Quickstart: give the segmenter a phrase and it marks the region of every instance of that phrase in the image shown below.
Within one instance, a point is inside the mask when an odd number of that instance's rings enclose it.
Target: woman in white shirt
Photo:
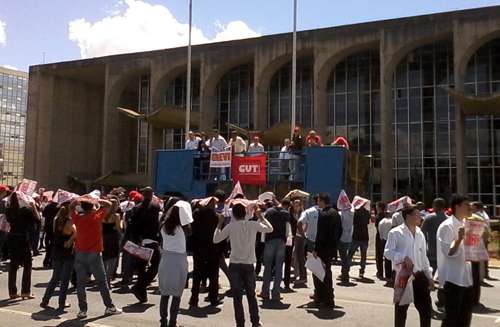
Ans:
[[[166,327],[177,326],[177,319],[181,298],[184,288],[188,272],[188,265],[186,249],[186,233],[189,233],[190,222],[192,222],[192,213],[189,205],[184,205],[188,202],[176,200],[166,203],[170,207],[166,212],[165,218],[161,228],[161,232],[163,243],[161,253],[161,259],[158,272],[159,280],[159,287],[161,295],[160,308],[160,319],[161,327]],[[175,204],[171,203],[175,201]]]

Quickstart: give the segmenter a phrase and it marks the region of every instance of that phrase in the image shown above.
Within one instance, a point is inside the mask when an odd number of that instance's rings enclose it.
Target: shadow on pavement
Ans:
[[[369,284],[374,284],[375,282],[375,280],[365,277],[361,278],[354,278],[355,281],[360,283]]]
[[[291,304],[287,304],[280,301],[268,300],[264,300],[261,305],[260,307],[263,309],[276,310],[287,310],[289,307],[290,309]]]
[[[500,311],[500,310],[487,307],[483,304],[477,304],[473,309],[473,313],[480,314],[486,314],[499,313]]]
[[[180,309],[179,312],[182,315],[184,315],[196,318],[206,318],[210,315],[213,315],[218,313],[221,312],[221,308],[208,305],[209,306],[202,307],[198,307],[194,308],[194,307],[187,309]]]
[[[0,300],[0,308],[4,307],[8,307],[17,305],[18,303],[22,301],[21,298],[20,298],[12,300],[10,299],[8,299]]]
[[[106,315],[102,315],[94,318],[81,320],[76,318],[74,319],[66,320],[55,326],[53,327],[86,327],[89,325],[88,324],[106,317]]]
[[[340,282],[336,283],[337,286],[348,287],[352,287],[357,286],[357,284],[349,281],[350,282]]]
[[[332,320],[340,318],[344,316],[345,312],[341,310],[337,310],[339,309],[343,309],[343,307],[339,306],[335,306],[335,308],[329,308],[319,307],[312,301],[306,304],[296,307],[299,308],[305,309],[306,313],[314,315],[317,318],[323,320]]]
[[[136,303],[132,304],[122,307],[123,312],[126,313],[143,313],[150,308],[154,306],[154,304],[144,303]]]
[[[37,312],[32,313],[31,318],[36,321],[47,321],[56,319],[60,319],[59,312],[55,311],[57,310],[53,308],[48,308]]]

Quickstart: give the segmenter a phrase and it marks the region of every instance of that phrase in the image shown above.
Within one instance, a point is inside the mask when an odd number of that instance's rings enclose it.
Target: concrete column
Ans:
[[[327,87],[328,79],[325,80],[320,74],[320,69],[322,69],[325,61],[322,57],[320,53],[315,53],[314,58],[313,79],[314,77],[313,105],[314,115],[313,128],[323,136],[323,142],[330,142],[330,139],[326,139],[327,125]],[[330,70],[330,67],[326,68]]]
[[[214,81],[210,80],[210,76],[213,71],[211,65],[205,61],[207,60],[202,59],[200,66],[200,130],[210,133],[215,126],[216,112],[216,85],[211,85]]]
[[[391,201],[394,197],[394,192],[393,187],[394,183],[393,164],[394,151],[393,126],[393,112],[392,89],[392,80],[393,70],[389,61],[389,57],[386,50],[387,42],[384,31],[381,33],[380,50],[380,87],[381,115],[380,119],[381,123],[381,190],[382,201]]]

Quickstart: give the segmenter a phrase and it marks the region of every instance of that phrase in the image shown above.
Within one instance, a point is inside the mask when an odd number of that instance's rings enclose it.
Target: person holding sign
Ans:
[[[421,327],[431,327],[432,302],[430,295],[430,291],[434,289],[434,282],[432,278],[432,269],[426,254],[426,242],[425,237],[419,226],[421,219],[420,213],[417,207],[410,205],[404,208],[401,212],[405,223],[392,229],[389,233],[384,252],[385,257],[392,261],[393,270],[396,270],[398,265],[409,272],[412,283],[408,280],[408,285],[401,285],[400,279],[396,278],[395,287],[402,286],[403,290],[410,286],[409,294],[413,293],[413,301],[410,295],[410,302],[414,302],[415,306],[419,313]],[[395,327],[405,327],[409,304],[405,303],[399,299],[395,299]]]
[[[471,212],[470,200],[464,195],[460,194],[456,194],[452,196],[450,204],[452,212],[452,216],[446,219],[439,227],[437,233],[437,251],[438,275],[441,288],[444,288],[446,317],[443,319],[442,327],[467,327],[471,325],[473,303],[472,274],[471,263],[466,261],[464,246],[465,231],[464,224],[465,219],[471,216]]]

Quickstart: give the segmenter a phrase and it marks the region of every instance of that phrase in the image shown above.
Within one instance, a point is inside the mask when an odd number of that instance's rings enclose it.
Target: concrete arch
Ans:
[[[486,33],[482,36],[478,38],[464,50],[461,56],[456,60],[457,66],[457,70],[456,72],[462,81],[465,77],[467,66],[470,61],[477,51],[482,47],[486,45],[490,42],[496,39],[500,39],[500,29]]]

